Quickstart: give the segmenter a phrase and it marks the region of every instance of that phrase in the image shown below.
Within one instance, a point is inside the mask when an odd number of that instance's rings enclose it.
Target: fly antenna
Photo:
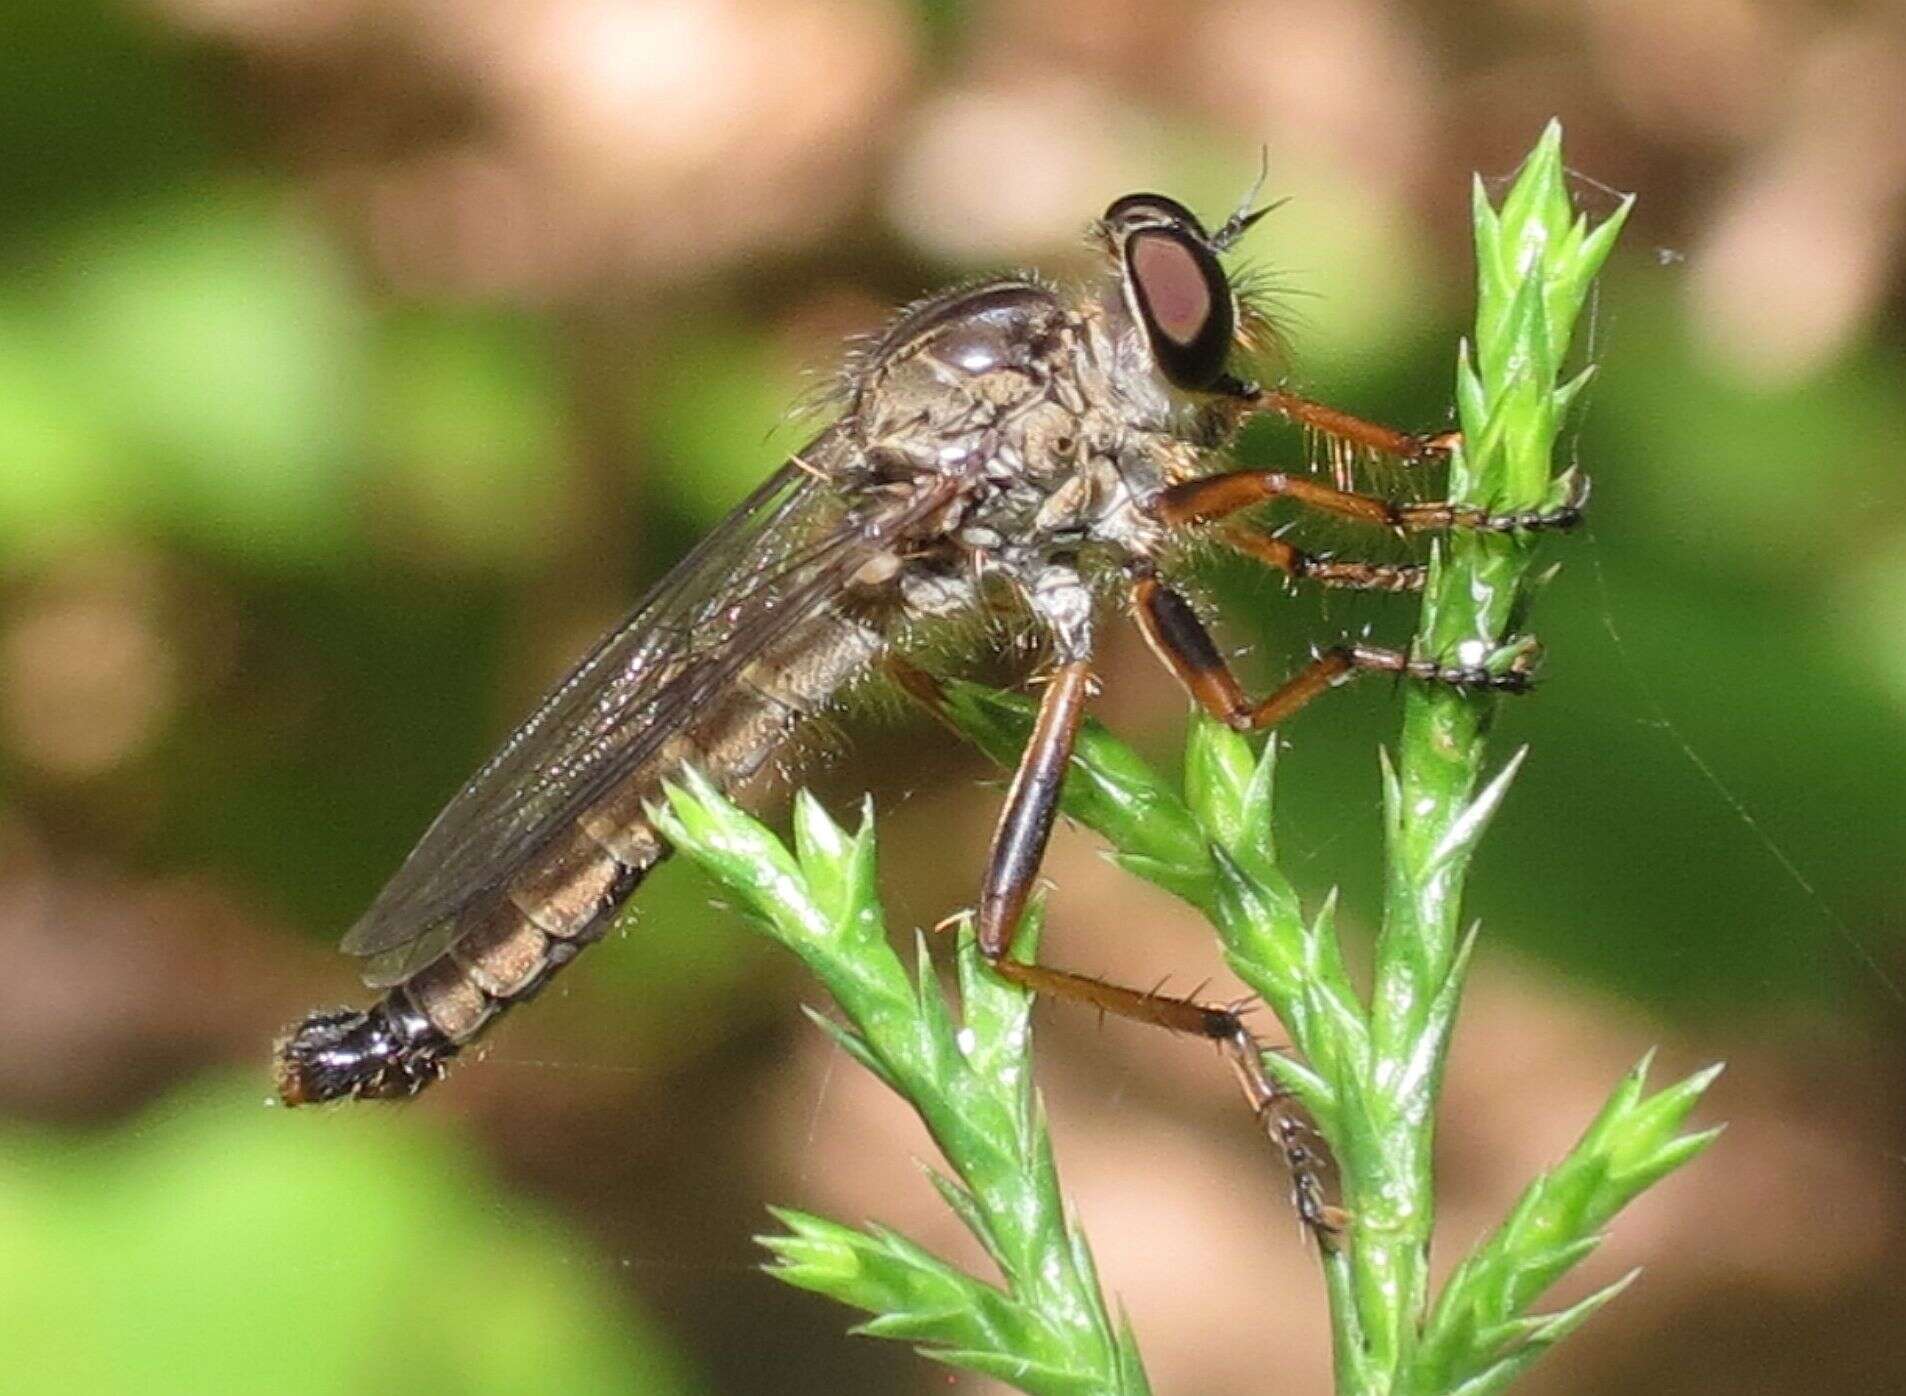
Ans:
[[[1287,201],[1280,199],[1262,207],[1252,209],[1268,179],[1269,167],[1268,145],[1260,145],[1260,168],[1256,178],[1235,210],[1210,239],[1210,244],[1215,251],[1225,252],[1260,219]]]

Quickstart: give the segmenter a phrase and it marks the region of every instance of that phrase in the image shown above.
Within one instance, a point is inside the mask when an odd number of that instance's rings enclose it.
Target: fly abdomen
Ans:
[[[276,1077],[281,1100],[294,1106],[342,1098],[386,1099],[413,1096],[443,1076],[449,1062],[508,1008],[534,997],[555,973],[606,932],[618,908],[667,850],[651,834],[653,851],[645,868],[618,863],[589,840],[595,858],[571,865],[566,880],[551,875],[564,859],[547,860],[487,904],[444,954],[391,987],[382,1000],[366,1010],[342,1010],[311,1015],[278,1044]]]
[[[279,1096],[286,1105],[297,1106],[341,1098],[399,1098],[413,1095],[438,1078],[458,1048],[412,1007],[401,990],[395,990],[367,1010],[341,1010],[312,1014],[275,1046],[275,1076]]]
[[[692,764],[733,797],[757,775],[798,724],[822,709],[844,683],[866,670],[878,653],[879,632],[831,608],[824,608],[758,656],[616,786],[578,814],[569,829],[503,883],[463,909],[441,937],[422,942],[442,947],[426,961],[373,962],[367,978],[389,992],[369,1009],[315,1013],[291,1032],[276,1049],[279,1095],[290,1106],[341,1098],[399,1098],[417,1094],[443,1075],[448,1062],[509,1008],[532,997],[585,946],[604,936],[620,906],[669,851],[647,818],[645,806],[662,795],[662,782]]]

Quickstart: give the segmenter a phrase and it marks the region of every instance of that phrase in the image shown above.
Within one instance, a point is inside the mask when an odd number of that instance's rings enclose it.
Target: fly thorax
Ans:
[[[955,532],[956,539],[967,548],[984,553],[996,553],[1030,542],[1037,517],[1047,498],[1047,491],[1031,482],[1022,471],[1011,469],[995,474],[990,468],[984,480],[972,493],[969,505]]]
[[[1074,475],[1092,448],[1085,413],[1071,410],[1049,396],[1028,405],[1016,413],[1006,422],[1000,452],[1010,469],[1038,487],[1050,490],[1058,487]]]
[[[1043,401],[1058,352],[1063,314],[1052,291],[1029,281],[1006,281],[970,288],[924,302],[903,314],[871,353],[851,412],[862,444],[871,457],[921,472],[963,475],[1020,454],[1017,442],[1002,450],[1020,416]]]

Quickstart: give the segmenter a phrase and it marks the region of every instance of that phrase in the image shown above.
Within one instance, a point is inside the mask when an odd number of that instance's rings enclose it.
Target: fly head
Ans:
[[[1236,213],[1213,235],[1193,213],[1179,202],[1157,193],[1136,193],[1112,202],[1095,229],[1116,266],[1126,309],[1141,332],[1157,370],[1175,389],[1198,393],[1224,393],[1237,385],[1225,370],[1239,336],[1240,310],[1235,288],[1219,257],[1269,209]]]

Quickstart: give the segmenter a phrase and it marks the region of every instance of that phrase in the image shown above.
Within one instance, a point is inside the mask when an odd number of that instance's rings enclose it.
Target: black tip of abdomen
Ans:
[[[406,1004],[394,1006],[388,998],[367,1010],[343,1010],[312,1014],[282,1039],[275,1049],[275,1076],[280,1099],[290,1107],[343,1098],[402,1098],[415,1095],[443,1075],[446,1063],[459,1047]]]

